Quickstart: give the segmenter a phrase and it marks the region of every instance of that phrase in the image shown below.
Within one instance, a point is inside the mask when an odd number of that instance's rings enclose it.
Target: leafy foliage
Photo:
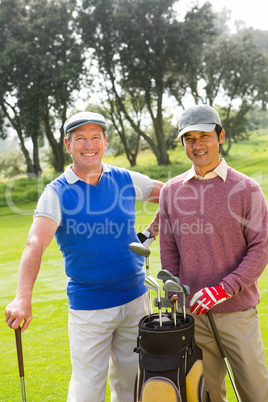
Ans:
[[[198,104],[205,103],[223,107],[222,114],[228,140],[223,148],[225,155],[229,152],[233,142],[247,136],[245,124],[248,112],[258,104],[265,110],[268,98],[268,83],[267,36],[264,32],[243,29],[234,35],[230,35],[225,24],[225,14],[216,14],[208,1],[201,7],[192,4],[184,18],[179,20],[175,11],[179,4],[174,0],[32,0],[2,0],[0,4],[0,46],[1,50],[0,69],[0,136],[7,136],[7,123],[16,130],[26,164],[27,175],[40,175],[42,171],[39,153],[40,144],[48,143],[53,153],[53,166],[56,171],[62,171],[65,163],[63,125],[76,100],[75,95],[81,89],[90,88],[91,95],[98,95],[97,103],[111,123],[118,138],[113,140],[118,150],[125,152],[131,166],[135,166],[139,149],[146,144],[151,148],[160,165],[170,163],[168,151],[173,141],[165,127],[167,115],[165,102],[171,98],[176,100],[178,105],[184,109],[185,100]],[[28,149],[25,139],[31,139],[32,150]]]
[[[8,152],[0,152],[0,177],[5,178],[9,178],[20,174],[25,173],[25,164],[23,160],[23,155],[21,151],[15,150],[8,150]]]
[[[193,72],[202,62],[202,53],[207,41],[215,34],[213,14],[209,3],[199,9],[195,7],[186,17],[185,22],[178,22],[173,8],[174,0],[137,0],[133,1],[123,0],[84,0],[82,8],[79,12],[79,19],[84,45],[94,49],[94,55],[97,59],[100,70],[106,81],[110,83],[109,89],[113,94],[118,109],[136,132],[147,142],[155,154],[159,164],[169,164],[165,134],[163,127],[163,95],[175,87],[181,77],[182,88],[180,93],[184,94],[189,81],[184,82],[182,77],[186,77],[185,71],[190,68]],[[135,100],[143,96],[147,119],[150,118],[154,133],[153,137],[148,134],[144,126],[139,125],[127,107],[126,100]]]
[[[0,35],[0,41],[3,50],[0,65],[1,76],[0,83],[0,105],[2,113],[9,121],[18,134],[22,150],[26,159],[28,173],[38,175],[41,170],[39,161],[38,148],[38,137],[45,134],[52,149],[55,157],[55,170],[62,170],[64,165],[63,146],[64,135],[62,126],[66,118],[67,109],[73,100],[72,93],[80,88],[80,76],[83,71],[83,62],[82,49],[73,29],[74,24],[72,14],[74,7],[74,1],[70,0],[53,1],[39,0],[26,1],[22,0],[2,0],[0,10],[0,20],[2,28]],[[24,143],[26,137],[31,137],[33,146],[33,155],[32,160]],[[61,122],[58,139],[54,132],[56,119]]]

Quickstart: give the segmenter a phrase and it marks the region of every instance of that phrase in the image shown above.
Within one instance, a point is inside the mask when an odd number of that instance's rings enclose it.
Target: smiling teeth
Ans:
[[[95,154],[96,153],[92,153],[88,154],[90,153],[86,154],[85,153],[82,155],[87,156],[94,156]]]

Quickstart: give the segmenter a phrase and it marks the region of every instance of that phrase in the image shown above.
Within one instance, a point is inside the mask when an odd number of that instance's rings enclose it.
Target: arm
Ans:
[[[153,187],[151,191],[151,192],[146,200],[147,202],[158,203],[159,203],[160,193],[161,190],[164,184],[163,182],[155,180],[153,180]]]
[[[251,303],[257,303],[256,297],[258,293],[257,284],[257,280],[265,268],[268,261],[268,214],[266,202],[261,189],[257,187],[256,191],[248,192],[248,199],[245,200],[245,212],[242,217],[233,214],[236,220],[240,221],[244,228],[243,233],[245,239],[246,249],[243,258],[236,268],[221,280],[219,284],[216,283],[214,287],[206,287],[197,292],[193,297],[190,303],[192,307],[191,312],[197,314],[204,314],[215,305],[219,304],[232,297],[241,294],[244,299],[240,309],[246,308],[245,304],[249,299]]]
[[[22,332],[28,327],[32,319],[31,302],[33,287],[39,271],[42,257],[45,250],[50,243],[57,229],[58,225],[57,223],[50,219],[45,217],[36,217],[34,220],[30,230],[26,247],[23,252],[19,267],[18,277],[17,292],[14,301],[7,306],[5,310],[6,323],[10,328],[17,329],[19,326],[22,320],[24,320],[22,327]]]
[[[176,241],[173,232],[176,228],[175,222],[172,221],[172,217],[170,215],[168,205],[172,206],[172,194],[168,187],[165,187],[161,193],[159,210],[160,222],[159,240],[160,246],[160,253],[161,263],[162,269],[165,269],[169,271],[175,276],[179,276],[180,256]]]
[[[149,225],[143,233],[148,239],[155,238],[159,233],[159,209],[158,209],[153,219]],[[151,191],[151,192],[146,200],[147,202],[158,203],[159,203],[160,193],[162,188],[164,184],[163,182],[155,180],[153,180],[153,187]],[[141,239],[139,235],[138,233],[138,235],[141,241]],[[149,240],[149,246],[151,242]],[[148,231],[149,233],[147,237],[147,235]],[[140,241],[143,243],[145,242]]]
[[[268,263],[268,211],[265,198],[260,188],[256,191],[249,193],[245,217],[243,221],[244,225],[244,235],[247,246],[247,250],[242,260],[235,270],[221,280],[222,283],[227,293],[233,296],[242,292],[255,284]]]

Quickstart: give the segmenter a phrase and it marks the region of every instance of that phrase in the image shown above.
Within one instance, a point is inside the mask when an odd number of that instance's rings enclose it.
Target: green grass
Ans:
[[[42,402],[47,401],[60,402],[66,400],[71,371],[67,326],[68,307],[65,289],[66,281],[62,258],[54,239],[43,256],[40,273],[35,285],[32,305],[34,318],[28,330],[22,336],[24,357],[26,392],[28,402]],[[11,402],[21,401],[20,383],[17,364],[14,330],[10,330],[5,324],[4,313],[5,306],[13,300],[16,290],[17,270],[21,254],[25,246],[28,232],[32,222],[32,214],[36,204],[29,195],[35,192],[34,201],[48,178],[39,181],[13,180],[10,187],[14,189],[14,194],[10,191],[9,206],[0,208],[1,234],[0,267],[0,332],[1,336],[0,351],[1,360],[0,369],[0,401]],[[235,168],[259,180],[268,201],[268,136],[263,135],[254,140],[233,145],[231,156],[227,158],[228,163]],[[186,158],[182,148],[179,143],[177,149],[170,153],[171,165],[166,167],[156,165],[154,156],[148,150],[139,156],[136,170],[148,174],[153,178],[165,181],[189,168],[190,164]],[[259,281],[261,296],[261,303],[258,307],[266,354],[268,362],[268,331],[266,323],[268,312],[268,274],[266,269]],[[157,205],[137,203],[137,230],[143,230],[153,217]],[[157,272],[161,269],[160,262],[158,240],[151,245],[150,268],[151,274],[156,277]],[[105,162],[120,166],[129,167],[125,157],[105,157]],[[2,205],[6,205],[5,196],[6,183],[0,183],[1,200],[5,200]],[[228,380],[228,402],[234,402],[235,398]],[[106,402],[110,401],[108,386]]]

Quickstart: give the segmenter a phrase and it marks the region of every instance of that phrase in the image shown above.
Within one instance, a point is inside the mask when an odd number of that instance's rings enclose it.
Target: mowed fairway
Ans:
[[[71,371],[69,352],[67,320],[68,316],[68,307],[65,289],[66,283],[62,257],[54,240],[44,254],[40,272],[34,288],[32,308],[33,308],[33,320],[28,330],[22,335],[27,401],[31,402],[48,401],[60,402],[66,400]],[[17,272],[19,261],[27,240],[27,236],[32,220],[32,214],[35,204],[28,204],[23,206],[25,214],[13,213],[8,207],[0,208],[1,245],[0,254],[0,375],[0,401],[21,401],[20,379],[18,371],[14,331],[6,326],[4,315],[5,306],[13,300],[16,290]],[[237,148],[241,154],[236,159],[233,155],[228,161],[230,165],[257,179],[260,183],[268,200],[268,175],[267,156],[268,152],[267,137],[264,137],[267,150],[248,143],[248,148]],[[268,274],[266,269],[259,281],[261,296],[261,303],[258,308],[263,336],[266,350],[266,357],[268,362],[268,331],[267,327],[268,307]],[[137,202],[137,231],[143,230],[153,217],[157,206]],[[159,256],[158,240],[151,246],[150,271],[154,278],[161,268]],[[228,402],[236,401],[230,385],[228,383]],[[110,401],[108,387],[106,401]],[[117,164],[116,159],[108,163]],[[158,172],[159,167],[155,167]]]

